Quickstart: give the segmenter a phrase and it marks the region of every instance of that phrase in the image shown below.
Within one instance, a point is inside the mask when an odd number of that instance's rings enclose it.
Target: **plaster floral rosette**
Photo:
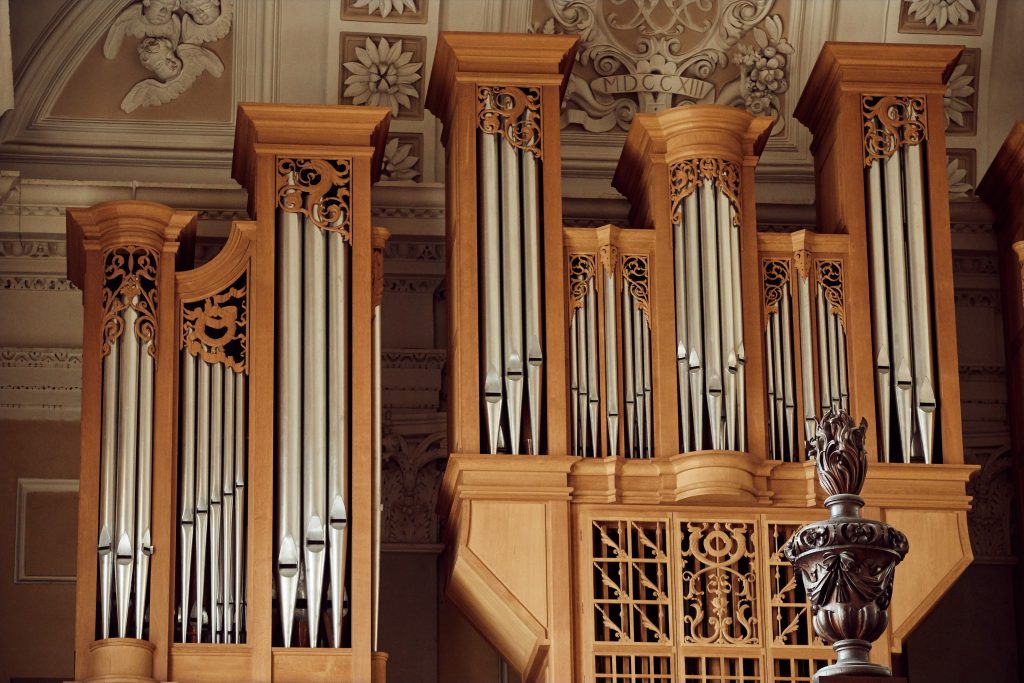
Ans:
[[[412,109],[412,98],[419,98],[419,94],[414,84],[421,79],[422,62],[412,62],[413,52],[403,50],[403,40],[396,40],[392,43],[382,36],[378,42],[367,36],[364,46],[355,48],[357,61],[344,62],[344,66],[351,74],[345,81],[344,97],[352,97],[352,104],[390,107],[393,115],[397,117],[401,109]]]
[[[977,12],[977,8],[973,0],[906,0],[909,4],[909,12],[916,20],[924,22],[925,26],[935,25],[937,31],[941,31],[947,25],[956,26],[963,22],[968,22],[972,13]]]

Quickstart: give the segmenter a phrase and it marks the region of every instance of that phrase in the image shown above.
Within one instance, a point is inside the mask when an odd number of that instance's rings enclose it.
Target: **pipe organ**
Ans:
[[[426,103],[444,124],[450,288],[449,427],[453,450],[440,494],[448,547],[444,560],[447,594],[526,681],[737,683],[806,681],[835,654],[813,634],[809,599],[780,551],[783,543],[823,499],[803,447],[823,411],[841,407],[872,420],[871,453],[881,461],[869,472],[866,494],[886,521],[906,531],[916,549],[899,568],[890,626],[872,657],[884,665],[970,561],[965,483],[976,468],[962,464],[955,357],[941,92],[958,50],[927,46],[825,45],[796,113],[812,129],[818,181],[818,230],[757,231],[754,171],[774,122],[734,108],[700,104],[635,116],[612,184],[631,201],[630,226],[560,227],[557,111],[575,47],[570,37],[441,34]],[[529,406],[531,380],[522,373],[537,328],[541,411]],[[538,219],[540,256],[526,257]],[[527,174],[534,145],[540,174]],[[526,323],[539,312],[540,329]]]
[[[249,105],[239,107],[233,173],[249,193],[250,221],[236,222],[223,249],[209,263],[191,269],[195,214],[145,202],[113,202],[68,212],[69,274],[85,294],[85,347],[76,639],[76,681],[384,681],[386,654],[377,651],[381,528],[381,310],[383,250],[388,232],[370,225],[370,186],[378,174],[390,116],[386,108]]]

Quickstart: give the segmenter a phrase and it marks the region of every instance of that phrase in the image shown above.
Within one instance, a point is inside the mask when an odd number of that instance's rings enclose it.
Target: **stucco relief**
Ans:
[[[532,30],[542,33],[578,33],[583,41],[566,92],[562,127],[578,127],[596,133],[628,128],[635,113],[655,112],[682,104],[713,103],[741,107],[754,114],[779,117],[789,85],[789,57],[795,50],[785,35],[783,18],[790,6],[786,0],[536,0]],[[779,121],[775,133],[782,131],[785,122]]]
[[[412,441],[397,433],[386,431],[383,438],[383,461],[384,541],[388,543],[415,544],[433,544],[439,541],[439,524],[436,509],[438,491],[448,456],[446,432],[429,434],[418,441]]]
[[[130,5],[117,17],[107,33],[102,52],[107,59],[116,59],[126,37],[138,38],[137,51],[141,65],[156,76],[136,83],[121,101],[121,109],[127,114],[141,107],[158,106],[174,100],[190,88],[201,75],[207,71],[219,79],[225,68],[217,54],[201,45],[222,39],[230,32],[234,0],[141,0]]]

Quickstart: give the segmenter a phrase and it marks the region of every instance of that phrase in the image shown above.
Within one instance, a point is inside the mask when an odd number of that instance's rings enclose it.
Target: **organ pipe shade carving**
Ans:
[[[872,292],[873,296],[876,386],[883,460],[892,462],[920,460],[928,464],[935,458],[935,423],[939,407],[933,361],[932,309],[930,280],[929,235],[926,194],[927,179],[922,161],[927,133],[925,99],[915,97],[863,96],[866,194],[869,224]]]
[[[335,160],[319,159],[279,158],[277,164],[277,190],[279,206],[286,212],[300,213],[321,229],[339,232],[347,243],[351,241],[350,233],[351,225],[350,213],[351,193],[349,185],[351,178],[351,161],[343,159]]]
[[[155,318],[156,306],[155,287],[158,275],[157,256],[152,249],[135,246],[126,246],[109,250],[105,257],[105,284],[103,292],[103,306],[104,310],[103,327],[104,333],[103,354],[108,355],[112,343],[123,335],[125,324],[125,311],[130,308],[135,311],[134,323],[135,333],[139,339],[150,343],[147,351],[155,360],[156,354],[155,338],[156,322]]]
[[[200,302],[194,302],[183,306],[182,342],[190,354],[197,356],[208,362],[223,362],[237,372],[246,372],[246,356],[248,315],[246,277],[242,276],[236,284],[225,291],[207,298]]]
[[[536,88],[523,88],[512,86],[479,86],[477,92],[478,123],[480,130],[486,133],[500,135],[513,147],[529,152],[538,159],[542,159],[541,138],[540,93]]]

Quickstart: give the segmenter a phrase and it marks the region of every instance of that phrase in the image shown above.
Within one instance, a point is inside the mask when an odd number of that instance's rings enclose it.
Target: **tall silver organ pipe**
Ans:
[[[538,140],[525,140],[493,123],[488,107],[497,108],[497,99],[526,96],[524,88],[481,88],[485,111],[477,135],[480,242],[479,271],[481,286],[480,356],[482,391],[482,412],[481,447],[492,453],[539,453],[543,407],[542,269],[539,157],[529,145]],[[528,131],[535,112],[527,108],[516,122]],[[573,411],[590,411],[577,405]]]
[[[100,634],[102,638],[111,637],[110,622],[113,584],[114,550],[113,546],[115,517],[117,459],[117,423],[118,389],[117,381],[121,339],[111,342],[107,355],[103,359],[103,394],[101,446],[99,525],[98,549],[99,559]]]
[[[348,295],[347,286],[349,275],[348,250],[341,234],[333,231],[328,234],[328,324],[333,333],[329,339],[328,356],[328,470],[327,493],[329,524],[328,531],[329,583],[331,594],[331,623],[332,645],[337,648],[342,645],[342,606],[344,602],[345,566],[347,554],[348,520],[347,486],[348,476],[349,431],[347,347],[348,333]]]
[[[935,383],[932,319],[925,174],[922,162],[924,102],[913,98],[878,97],[865,99],[865,126],[872,129],[868,139],[865,165],[874,319],[874,343],[882,458],[887,462],[934,461],[934,436],[938,405]],[[906,134],[898,139],[881,119],[900,120]],[[898,438],[889,438],[894,431]]]
[[[372,312],[372,328],[371,332],[373,405],[372,418],[373,465],[372,488],[372,605],[372,630],[371,647],[375,652],[378,648],[379,621],[380,609],[380,587],[383,508],[382,490],[383,438],[382,375],[381,305],[378,300],[374,306]]]
[[[739,169],[734,162],[715,159],[689,159],[673,165],[673,243],[676,285],[676,337],[680,415],[680,445],[683,452],[702,450],[709,446],[716,450],[740,450],[745,448],[745,361],[737,200]]]

